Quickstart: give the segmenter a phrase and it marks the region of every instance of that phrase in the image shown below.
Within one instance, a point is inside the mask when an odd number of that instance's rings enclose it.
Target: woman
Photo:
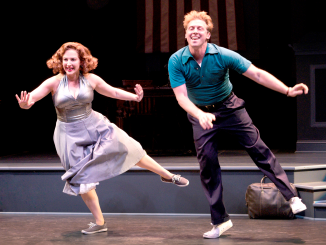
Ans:
[[[90,234],[98,232],[108,231],[99,205],[99,201],[95,189],[98,182],[121,174],[135,165],[149,170],[160,175],[163,182],[176,184],[181,187],[187,186],[190,182],[179,175],[174,175],[162,167],[146,154],[139,143],[132,139],[123,131],[101,114],[92,110],[91,105],[93,98],[93,90],[108,97],[124,100],[142,101],[143,91],[140,85],[135,86],[135,94],[127,92],[109,85],[101,78],[89,72],[97,67],[97,60],[84,45],[73,42],[69,42],[62,45],[56,53],[47,61],[47,65],[56,75],[46,80],[37,88],[30,93],[22,91],[20,97],[16,94],[19,105],[22,109],[29,109],[38,101],[51,92],[57,115],[57,121],[54,136],[54,143],[62,164],[66,172],[61,178],[66,182],[63,192],[72,195],[80,195],[94,216],[96,223],[91,223],[88,229],[82,230],[83,234]]]

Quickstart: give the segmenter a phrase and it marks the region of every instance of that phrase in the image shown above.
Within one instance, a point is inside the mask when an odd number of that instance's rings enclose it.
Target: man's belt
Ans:
[[[221,101],[218,102],[214,104],[210,105],[202,106],[196,105],[198,108],[206,112],[214,111],[215,110],[219,108],[233,93],[231,90],[231,93]]]

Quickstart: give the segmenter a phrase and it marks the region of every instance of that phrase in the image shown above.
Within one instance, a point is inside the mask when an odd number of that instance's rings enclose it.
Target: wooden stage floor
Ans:
[[[252,245],[289,244],[305,244],[309,245],[322,244],[326,244],[326,222],[301,219],[287,220],[254,220],[247,217],[230,217],[233,223],[233,227],[224,233],[220,238],[214,239],[203,239],[202,234],[211,228],[209,216],[196,216],[132,215],[115,215],[105,214],[105,219],[108,224],[108,231],[106,232],[89,235],[83,235],[80,230],[87,228],[87,224],[93,220],[91,215],[80,214],[72,215],[34,214],[0,214],[0,238],[1,244],[8,244],[12,245],[21,244],[58,244],[62,245],[67,244],[102,244],[119,245],[123,244],[134,245],[160,244],[179,245],[198,245],[202,244],[237,245],[248,244]]]

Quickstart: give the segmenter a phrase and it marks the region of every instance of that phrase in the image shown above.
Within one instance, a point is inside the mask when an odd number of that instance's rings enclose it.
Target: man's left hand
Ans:
[[[295,96],[300,95],[304,93],[305,94],[307,94],[309,90],[307,86],[305,84],[301,83],[299,84],[297,84],[293,87],[291,88],[290,86],[287,94],[288,97],[297,97]]]

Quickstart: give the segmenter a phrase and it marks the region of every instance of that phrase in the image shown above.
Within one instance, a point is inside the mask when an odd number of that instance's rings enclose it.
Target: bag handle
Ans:
[[[265,174],[261,180],[261,192],[263,192],[263,183],[265,183],[265,178],[267,178],[267,177]]]

